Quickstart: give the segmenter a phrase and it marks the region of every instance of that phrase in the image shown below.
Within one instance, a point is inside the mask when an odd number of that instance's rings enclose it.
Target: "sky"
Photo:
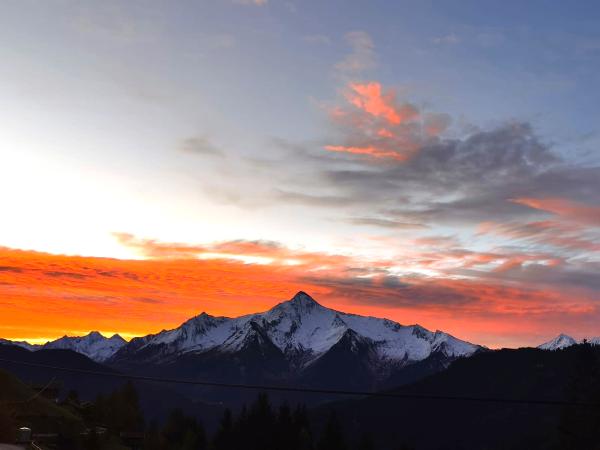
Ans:
[[[233,316],[264,310],[304,289],[327,307],[444,330],[458,337],[492,347],[536,345],[563,331],[578,338],[600,336],[600,58],[600,7],[596,2],[388,1],[325,1],[243,0],[96,2],[7,0],[0,18],[0,195],[0,337],[36,342],[98,330],[130,337],[172,328],[199,312]]]

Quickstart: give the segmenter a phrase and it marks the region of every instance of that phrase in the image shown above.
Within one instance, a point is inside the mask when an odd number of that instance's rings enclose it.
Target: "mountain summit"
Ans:
[[[565,334],[560,334],[553,339],[538,346],[539,349],[546,350],[557,350],[566,348],[577,344],[577,341],[572,337]]]
[[[54,341],[49,342],[43,345],[42,348],[53,349],[63,349],[72,350],[76,352],[81,353],[98,362],[102,362],[108,359],[118,350],[127,343],[120,335],[115,334],[109,338],[105,337],[99,331],[91,331],[88,335],[82,336],[70,337],[66,335]]]
[[[189,319],[176,328],[126,341],[118,335],[108,338],[96,331],[80,337],[66,336],[46,344],[42,348],[72,350],[121,370],[143,373],[235,382],[266,382],[297,383],[313,386],[332,386],[350,389],[373,389],[406,382],[445,368],[455,359],[472,355],[484,347],[460,340],[442,331],[430,331],[418,325],[405,326],[391,320],[346,313],[325,307],[301,290],[289,300],[281,302],[267,311],[233,318],[213,316],[204,312]]]
[[[161,367],[165,370],[172,370],[185,361],[185,368],[207,376],[229,376],[238,381],[232,374],[238,372],[247,380],[251,373],[255,374],[254,381],[263,381],[266,370],[270,379],[289,381],[290,377],[300,377],[309,373],[311,379],[322,380],[326,371],[330,378],[346,378],[360,366],[363,374],[361,387],[370,386],[388,378],[401,369],[426,360],[436,361],[427,367],[443,368],[456,358],[470,356],[482,347],[458,339],[441,331],[432,332],[418,325],[404,326],[391,320],[345,313],[322,306],[302,290],[289,300],[276,305],[268,311],[234,318],[216,317],[203,313],[185,322],[177,328],[139,338],[135,338],[118,350],[107,362],[119,368]]]
[[[298,291],[300,292],[296,293],[292,299],[288,301],[282,303],[288,303],[302,307],[311,308],[317,306],[322,306],[315,301],[312,297],[303,291]]]

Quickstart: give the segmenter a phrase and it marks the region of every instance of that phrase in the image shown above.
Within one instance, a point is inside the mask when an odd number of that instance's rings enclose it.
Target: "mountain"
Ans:
[[[0,344],[14,345],[25,349],[30,351],[34,351],[39,349],[42,347],[41,345],[33,344],[28,343],[30,342],[22,341],[14,341],[0,338]]]
[[[116,334],[109,338],[105,337],[97,331],[91,331],[88,335],[80,337],[74,337],[64,336],[54,341],[48,342],[41,347],[47,349],[56,349],[71,350],[84,355],[97,362],[103,362],[109,358],[122,347],[127,343],[120,335]]]
[[[216,348],[225,353],[234,353],[240,350],[255,333],[264,334],[262,343],[270,342],[299,368],[307,367],[332,348],[351,330],[371,345],[380,361],[408,363],[425,359],[434,352],[440,352],[450,358],[469,356],[482,347],[457,339],[441,331],[431,332],[417,325],[403,326],[390,320],[343,313],[322,306],[304,292],[299,292],[290,300],[279,304],[268,311],[236,318],[216,317],[203,313],[187,321],[177,328],[141,338],[135,338],[114,355],[113,359],[137,353],[149,361],[164,361],[188,352],[202,353]]]
[[[216,317],[203,313],[190,319],[177,328],[139,338],[134,338],[105,362],[119,370],[232,382],[273,383],[354,389],[372,389],[387,386],[390,381],[404,379],[399,375],[404,369],[414,366],[408,382],[446,367],[455,359],[472,355],[483,347],[466,342],[440,331],[432,332],[418,325],[404,326],[390,320],[344,313],[324,307],[304,292],[299,292],[291,300],[280,303],[268,311],[234,318]]]
[[[545,351],[533,348],[505,349],[478,353],[469,358],[458,359],[449,368],[415,382],[387,391],[400,396],[396,398],[369,397],[335,402],[318,407],[311,413],[316,434],[334,410],[348,437],[355,441],[367,434],[373,437],[376,448],[384,449],[413,448],[422,450],[461,449],[481,450],[522,449],[594,448],[597,441],[597,426],[599,414],[598,409],[551,403],[565,401],[598,402],[600,347],[594,346],[574,345],[561,351]],[[569,438],[582,431],[594,434],[593,445],[567,445],[558,439]],[[530,403],[512,403],[511,400],[534,400]],[[534,401],[548,401],[548,404],[535,404]]]
[[[14,345],[30,351],[36,351],[42,349],[56,349],[71,350],[84,355],[97,362],[102,362],[108,359],[122,347],[126,342],[122,337],[116,334],[108,338],[96,331],[92,331],[88,335],[71,337],[66,335],[54,341],[50,341],[43,345],[31,344],[25,341],[14,341],[0,338],[0,344]]]
[[[563,349],[571,346],[577,344],[577,341],[573,338],[565,334],[561,334],[553,339],[538,346],[539,349],[544,350],[554,350]]]
[[[18,427],[25,426],[30,427],[38,433],[47,433],[55,431],[61,427],[78,432],[83,431],[83,422],[71,411],[56,404],[52,401],[39,394],[39,389],[33,389],[12,374],[0,368],[0,401],[3,405],[0,409],[0,442],[14,442],[14,434]],[[7,446],[6,448],[21,448],[19,447]],[[1,443],[0,448],[5,448]]]
[[[552,351],[567,348],[577,344],[581,344],[584,343],[584,339],[578,341],[571,337],[565,334],[560,334],[553,339],[538,346],[537,348],[543,350],[548,350]],[[586,338],[585,341],[593,346],[600,346],[600,337],[592,337],[590,338]]]
[[[82,354],[68,349],[42,349],[35,351],[30,351],[14,345],[0,343],[0,375],[3,369],[16,376],[26,384],[38,390],[50,382],[60,387],[59,397],[63,398],[71,391],[76,391],[83,401],[93,401],[100,395],[107,396],[124,385],[127,381],[114,369],[97,362]],[[132,380],[139,395],[140,405],[148,420],[164,420],[173,409],[181,409],[187,413],[200,417],[208,428],[215,428],[223,410],[221,406],[191,400],[177,392],[169,385],[136,380]],[[0,405],[3,400],[0,388]]]

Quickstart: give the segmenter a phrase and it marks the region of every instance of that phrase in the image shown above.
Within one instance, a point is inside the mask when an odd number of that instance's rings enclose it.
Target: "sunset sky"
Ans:
[[[488,347],[536,345],[562,332],[581,338],[600,335],[600,6],[595,2],[205,0],[170,2],[97,2],[8,0],[2,3],[0,31],[0,337],[41,342],[67,334],[80,335],[93,330],[130,337],[171,328],[199,312],[232,316],[264,310],[304,289],[327,307],[438,329]]]

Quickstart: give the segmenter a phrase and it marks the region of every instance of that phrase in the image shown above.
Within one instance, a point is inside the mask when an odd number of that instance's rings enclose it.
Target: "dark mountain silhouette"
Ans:
[[[332,408],[353,439],[359,439],[359,433],[370,433],[380,448],[394,448],[397,442],[408,442],[417,449],[525,449],[560,448],[561,428],[565,416],[574,412],[565,406],[505,403],[501,400],[530,400],[567,401],[574,398],[568,393],[572,387],[581,385],[580,378],[588,381],[590,385],[600,387],[600,371],[586,370],[583,375],[577,375],[575,368],[581,365],[582,353],[599,368],[600,348],[587,345],[576,345],[567,349],[550,352],[531,348],[483,352],[467,359],[457,360],[446,370],[389,392],[397,393],[499,399],[495,402],[374,398],[337,402],[315,410],[313,415],[317,423],[324,423]],[[588,408],[579,412],[594,423],[600,424],[600,408]],[[600,397],[590,389],[579,393],[577,398],[600,403]],[[596,437],[600,438],[600,428]]]
[[[352,390],[374,390],[410,382],[445,368],[457,358],[470,356],[484,348],[460,340],[440,331],[432,332],[417,325],[404,326],[389,320],[343,313],[322,306],[304,292],[299,292],[291,300],[278,304],[269,311],[237,318],[213,317],[205,313],[188,320],[178,328],[135,339],[118,350],[105,364],[126,373],[151,374],[156,376],[236,383],[289,385],[316,388],[330,388]],[[238,405],[252,400],[255,393],[225,391],[221,389],[180,386],[178,390],[187,396]],[[332,399],[332,396],[312,395],[305,401],[312,403]],[[284,398],[293,401],[300,399],[295,395],[274,394],[273,399]]]
[[[64,397],[71,391],[76,391],[82,400],[93,400],[99,395],[107,395],[124,385],[127,380],[123,378],[90,374],[84,374],[7,362],[6,360],[54,366],[64,368],[111,373],[119,373],[114,369],[95,362],[83,355],[70,350],[64,350],[44,349],[32,352],[17,346],[0,344],[0,367],[18,377],[21,381],[30,386],[41,387],[53,380],[53,384],[58,385],[61,389],[60,396]],[[145,414],[148,419],[164,419],[171,409],[179,408],[191,414],[197,414],[204,418],[208,427],[216,426],[216,418],[222,410],[221,406],[208,404],[199,401],[195,402],[179,394],[168,385],[142,381],[136,381],[134,384],[140,395],[140,404]]]

